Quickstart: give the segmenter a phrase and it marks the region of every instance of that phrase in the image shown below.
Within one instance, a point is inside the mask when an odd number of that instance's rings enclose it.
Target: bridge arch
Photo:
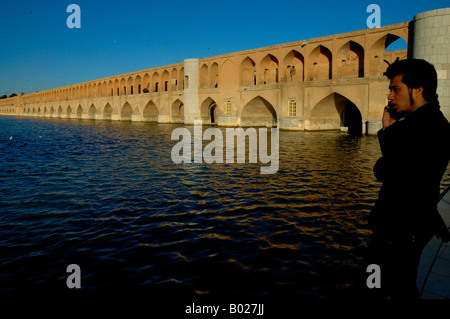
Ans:
[[[332,54],[330,50],[324,46],[318,45],[310,54],[309,80],[328,79],[332,79]]]
[[[128,94],[129,95],[134,94],[133,78],[130,75],[127,80],[126,89],[126,94]]]
[[[351,78],[364,77],[364,51],[363,47],[359,44],[353,41],[347,41],[338,51],[338,65],[337,76],[340,78]]]
[[[91,119],[95,119],[96,117],[97,110],[94,104],[91,104],[90,108],[89,109],[89,118]]]
[[[173,68],[170,75],[170,84],[171,90],[175,90],[175,91],[179,89],[178,86],[178,72],[177,68]]]
[[[165,69],[161,75],[160,79],[161,83],[161,91],[168,91],[170,90],[169,81],[169,72],[166,70]]]
[[[151,92],[159,92],[160,88],[159,87],[159,79],[160,77],[158,72],[154,72],[153,76],[152,74],[152,79],[151,79],[153,86],[153,91]]]
[[[121,109],[121,120],[124,121],[130,121],[132,120],[132,116],[133,112],[131,105],[127,102],[125,102]]]
[[[114,90],[113,95],[117,95],[118,97],[119,93],[119,80],[117,79],[115,79],[114,84]]]
[[[302,54],[295,50],[291,50],[284,58],[283,61],[282,82],[300,82],[304,80],[304,58]]]
[[[213,124],[217,122],[218,110],[218,108],[217,104],[212,98],[208,97],[209,98],[205,99],[201,105],[200,110],[201,117],[204,122]]]
[[[261,84],[274,84],[279,82],[279,62],[277,58],[273,55],[271,54],[267,54],[261,61],[259,68],[260,79],[259,82]]]
[[[158,120],[158,113],[159,115],[158,109],[156,105],[153,101],[149,101],[146,105],[143,110],[143,117],[144,121],[155,122],[159,121]]]
[[[370,75],[375,76],[380,76],[384,73],[388,66],[388,65],[384,60],[385,51],[389,45],[401,38],[400,36],[391,33],[387,33],[379,38],[378,40],[374,41],[370,48],[370,54],[371,52],[370,61]]]
[[[80,103],[77,108],[77,117],[80,118],[82,117],[83,109]]]
[[[142,82],[143,89],[143,93],[149,93],[150,91],[150,77],[148,73],[145,73],[143,77],[143,84]]]
[[[243,108],[240,115],[240,126],[254,126],[273,127],[277,127],[277,114],[272,104],[268,101],[262,97],[258,95],[247,103]]]
[[[238,78],[235,71],[233,62],[231,59],[227,58],[220,67],[220,76],[218,85],[221,87],[226,87],[230,86],[237,85],[236,81]]]
[[[111,120],[111,117],[113,109],[112,108],[110,104],[108,103],[107,103],[104,108],[103,111],[103,119]]]
[[[210,70],[210,74],[209,85],[211,88],[216,88],[218,87],[219,75],[219,67],[217,62],[214,62],[211,66]]]
[[[200,69],[200,88],[207,88],[208,86],[209,72],[208,67],[205,62],[203,64]]]
[[[240,72],[240,85],[246,86],[247,85],[255,85],[256,83],[256,64],[251,58],[247,56],[241,63]]]
[[[320,130],[337,130],[343,127],[348,129],[349,134],[356,135],[362,135],[362,117],[359,108],[348,98],[338,93],[334,92],[321,99],[311,110],[309,129]]]
[[[184,103],[182,102],[178,99],[177,99],[172,103],[171,110],[171,121],[174,123],[184,123]]]
[[[127,83],[125,79],[126,78],[122,78],[120,82],[119,96],[120,95],[126,95],[128,93],[126,87],[126,83]]]
[[[134,94],[141,94],[142,92],[142,81],[140,75],[137,75],[134,80]]]

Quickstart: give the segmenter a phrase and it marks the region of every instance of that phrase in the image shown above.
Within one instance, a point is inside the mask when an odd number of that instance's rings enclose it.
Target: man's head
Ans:
[[[391,90],[388,98],[391,103],[393,108],[398,112],[405,112],[409,113],[425,103],[435,101],[438,99],[437,91],[437,74],[433,65],[424,60],[416,59],[409,59],[405,60],[400,60],[395,62],[389,66],[386,72],[387,77],[391,80],[389,88]]]

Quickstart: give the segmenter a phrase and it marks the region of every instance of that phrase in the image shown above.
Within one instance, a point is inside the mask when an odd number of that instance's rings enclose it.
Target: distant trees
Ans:
[[[4,99],[14,97],[18,95],[15,93],[13,93],[8,96],[5,94],[1,96],[0,95],[0,99]],[[23,91],[21,94],[22,95],[24,95]]]

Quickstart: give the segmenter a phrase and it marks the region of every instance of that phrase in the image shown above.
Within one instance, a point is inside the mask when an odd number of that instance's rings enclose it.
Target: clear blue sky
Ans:
[[[381,7],[381,26],[412,20],[417,13],[435,9],[450,7],[448,0],[407,1],[401,0],[380,1],[374,0],[319,1],[279,0],[275,1],[259,0],[210,0],[206,1],[150,0],[143,1],[125,0],[38,0],[2,1],[0,9],[0,95],[49,89],[100,78],[180,62],[187,58],[200,58],[340,33],[366,29],[367,7],[371,2]],[[68,5],[74,3],[81,7],[81,29],[69,29],[65,23],[70,14],[66,12]]]

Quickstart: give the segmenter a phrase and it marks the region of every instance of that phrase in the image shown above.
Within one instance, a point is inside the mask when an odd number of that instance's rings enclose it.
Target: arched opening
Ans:
[[[114,90],[113,95],[117,95],[117,97],[120,93],[119,82],[117,78],[114,82]]]
[[[203,64],[200,69],[200,88],[207,88],[208,86],[208,81],[209,77],[208,70],[208,66],[205,64]]]
[[[112,110],[111,104],[107,103],[104,108],[103,113],[103,119],[111,120]]]
[[[209,97],[201,104],[201,109],[200,109],[202,120],[206,123],[212,123],[210,124],[216,123],[217,119],[217,105],[215,101]]]
[[[143,115],[144,121],[155,122],[159,121],[158,120],[158,110],[156,105],[153,101],[149,101],[145,107],[144,106]]]
[[[371,48],[371,54],[372,54],[370,62],[370,75],[375,76],[382,76],[386,70],[388,66],[392,63],[397,59],[403,59],[407,57],[407,48],[407,44],[406,40],[396,35],[390,34],[386,34],[374,43]],[[405,47],[406,43],[406,48],[401,49],[401,47]]]
[[[82,117],[83,109],[81,105],[78,105],[77,110],[77,117],[80,118]]]
[[[362,117],[360,112],[358,108],[355,104],[348,100],[345,102],[345,106],[341,114],[341,127],[346,127],[350,135],[358,136],[362,136]]]
[[[241,85],[256,85],[256,70],[255,66],[257,65],[255,63],[251,58],[247,57],[242,61],[241,66]]]
[[[304,77],[304,59],[303,55],[296,51],[292,49],[285,57],[283,61],[284,67],[284,72],[282,76],[282,82],[298,82],[303,81]]]
[[[134,80],[134,94],[141,94],[142,92],[142,81],[140,76],[138,74]]]
[[[72,109],[70,105],[69,105],[67,109],[67,113],[66,111],[67,117],[70,117],[72,112]]]
[[[62,109],[61,104],[58,108],[57,112],[57,116],[60,117],[62,116]]]
[[[107,95],[113,96],[114,94],[114,88],[112,80],[111,79],[108,83],[107,91]]]
[[[156,72],[155,72],[152,77],[153,89],[151,92],[159,92],[160,88],[159,87],[159,74]]]
[[[220,83],[218,83],[218,86],[225,87],[236,85],[237,85],[237,78],[235,74],[233,62],[229,59],[228,59],[222,64],[221,68],[220,77]]]
[[[134,94],[134,91],[133,80],[131,76],[127,79],[126,87],[125,85],[124,90],[125,88],[124,93],[125,94]]]
[[[144,94],[145,93],[149,93],[150,91],[150,76],[146,73],[143,78],[142,89]]]
[[[211,66],[210,75],[210,87],[215,88],[219,87],[218,86],[219,75],[218,70],[218,65],[215,61]]]
[[[121,120],[124,121],[131,121],[132,119],[132,115],[133,111],[131,105],[127,102],[126,101],[121,110]]]
[[[90,108],[89,109],[89,118],[91,119],[95,119],[96,112],[96,108],[94,104],[91,104]]]
[[[170,85],[171,86],[170,90],[177,90],[178,88],[178,80],[177,69],[175,68],[173,68],[171,72],[170,81],[171,82]]]
[[[216,113],[217,106],[214,102],[214,104],[210,106],[209,112],[210,114],[210,118],[211,124],[217,123],[216,122],[216,116],[215,112]]]
[[[181,101],[177,99],[172,105],[171,110],[172,122],[175,123],[183,123],[184,121],[184,105]]]
[[[315,49],[313,50],[310,56],[311,66],[309,78],[310,80],[327,79],[332,79],[332,55],[329,49],[321,45],[320,45]]]
[[[341,128],[347,128],[349,133],[353,135],[362,135],[362,116],[357,106],[344,96],[338,93],[332,93],[317,103],[313,108],[311,112],[311,116],[308,129],[311,130],[344,130]]]
[[[123,77],[120,82],[120,88],[119,93],[120,91],[120,95],[127,95],[127,89],[126,85],[127,83],[125,79]]]
[[[398,38],[387,45],[385,51],[387,52],[401,50],[406,50],[408,47],[407,41],[404,39],[400,37],[398,37]]]
[[[338,70],[337,70],[339,78],[351,78],[364,77],[364,51],[361,45],[353,41],[349,41],[341,47],[338,53]]]
[[[178,90],[183,90],[184,88],[184,68],[182,67],[179,72],[178,77]]]
[[[270,54],[269,54],[265,56],[265,58],[261,61],[260,66],[260,78],[259,83],[262,84],[273,84],[278,83],[279,79],[279,66],[278,59],[274,56]]]
[[[248,126],[277,127],[277,115],[275,110],[271,103],[265,99],[259,96],[257,96],[245,105],[241,112],[240,123],[241,126]]]
[[[170,78],[169,73],[166,69],[162,74],[161,77],[161,81],[164,86],[163,89],[164,91],[168,91],[170,90],[170,86],[169,79]]]

